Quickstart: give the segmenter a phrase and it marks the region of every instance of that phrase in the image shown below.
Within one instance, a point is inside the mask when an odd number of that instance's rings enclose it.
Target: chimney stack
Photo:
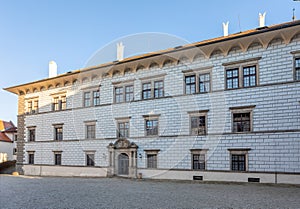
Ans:
[[[124,46],[122,42],[118,43],[117,44],[117,59],[118,61],[122,61],[124,58]]]
[[[265,27],[265,20],[266,12],[262,13],[264,14],[259,13],[259,27]]]
[[[57,65],[54,61],[50,61],[49,64],[49,78],[56,77],[57,75]]]
[[[228,28],[229,22],[228,20],[225,24],[223,21],[223,31],[224,37],[228,36]]]

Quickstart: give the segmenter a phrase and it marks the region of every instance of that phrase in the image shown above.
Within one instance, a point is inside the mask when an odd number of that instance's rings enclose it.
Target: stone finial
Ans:
[[[228,20],[225,24],[223,21],[223,31],[224,37],[227,36],[228,36],[228,30],[229,22]]]
[[[49,64],[49,78],[54,77],[58,76],[57,75],[57,66],[56,62],[52,61],[50,61]]]
[[[264,14],[259,13],[259,27],[265,27],[265,20],[266,12],[262,13]]]
[[[122,42],[118,42],[120,43],[117,43],[117,60],[120,61],[124,59],[124,46]]]

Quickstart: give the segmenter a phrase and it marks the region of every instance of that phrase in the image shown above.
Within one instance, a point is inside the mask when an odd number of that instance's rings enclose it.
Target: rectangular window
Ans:
[[[128,138],[129,136],[129,122],[119,122],[118,125],[118,137],[121,138]]]
[[[89,166],[95,166],[95,159],[94,161],[95,155],[93,154],[86,154],[86,165]]]
[[[35,128],[30,128],[29,131],[29,141],[35,141],[35,137],[36,139],[35,135],[36,136]]]
[[[147,154],[147,168],[157,168],[157,154]]]
[[[28,156],[28,164],[34,164],[34,153],[29,153]]]
[[[250,66],[248,67],[244,67],[243,70],[243,86],[245,87],[249,87],[256,86],[256,66]]]
[[[246,113],[233,113],[233,132],[247,132],[251,131],[251,125],[250,112]]]
[[[61,110],[66,110],[66,96],[61,96]]]
[[[115,90],[115,103],[119,103],[123,102],[123,87],[116,87]]]
[[[236,171],[246,171],[246,154],[232,154],[231,157],[231,170]]]
[[[33,105],[33,111],[31,112],[36,113],[38,113],[38,108],[39,104],[38,106],[39,102],[38,100],[34,100]]]
[[[100,105],[100,92],[98,89],[97,91],[93,91],[93,105],[96,106]]]
[[[191,134],[194,135],[205,135],[206,133],[206,116],[191,116]]]
[[[196,93],[196,76],[194,75],[190,75],[192,76],[186,76],[185,79],[185,93],[188,94],[192,94]]]
[[[54,140],[58,141],[62,141],[63,139],[63,127],[61,126],[56,126],[58,127],[54,127],[54,132],[55,136]]]
[[[192,154],[192,165],[194,170],[205,170],[205,154]]]
[[[295,65],[294,63],[295,67],[295,78],[296,80],[300,80],[300,58],[295,58]]]
[[[234,89],[239,87],[239,70],[237,67],[236,69],[232,69],[226,70],[226,88],[229,89]]]
[[[54,159],[55,163],[54,161],[55,165],[61,165],[61,161],[62,157],[61,153],[54,153]]]
[[[154,84],[154,98],[159,98],[164,96],[164,85],[163,81],[155,81]]]
[[[133,101],[134,97],[134,89],[133,85],[129,86],[126,86],[125,89],[125,101],[128,102]]]
[[[32,113],[32,101],[28,101],[27,106],[27,111],[28,113]]]
[[[89,139],[95,139],[96,137],[95,130],[96,132],[95,127],[95,125],[86,125],[86,138]]]
[[[54,97],[53,100],[53,110],[56,111],[60,110],[59,107],[59,97]]]
[[[91,105],[91,99],[90,92],[85,92],[84,95],[84,107],[90,107]]]
[[[151,97],[151,82],[147,83],[144,83],[142,86],[142,99],[150,99]]]
[[[210,74],[208,73],[206,74],[200,74],[199,77],[199,92],[201,93],[205,93],[210,92]]]
[[[145,123],[146,123],[146,135],[149,136],[158,135],[158,119],[147,119]]]

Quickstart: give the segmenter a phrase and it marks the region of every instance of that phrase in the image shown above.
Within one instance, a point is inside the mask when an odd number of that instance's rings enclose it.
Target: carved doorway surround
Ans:
[[[109,165],[107,173],[107,176],[123,176],[133,178],[137,178],[137,152],[138,146],[134,143],[126,139],[119,139],[114,143],[110,143],[108,147],[109,157]]]

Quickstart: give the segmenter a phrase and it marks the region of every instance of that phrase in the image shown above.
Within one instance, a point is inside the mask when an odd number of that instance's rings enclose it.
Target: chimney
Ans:
[[[228,36],[228,28],[229,22],[228,20],[225,24],[223,21],[223,31],[224,37]]]
[[[265,27],[265,20],[266,12],[262,13],[264,14],[259,13],[259,27]]]
[[[57,65],[54,61],[50,61],[49,64],[49,78],[54,77],[58,76],[57,75]]]
[[[117,44],[117,59],[118,61],[122,61],[124,58],[124,46],[122,42],[118,43]]]

